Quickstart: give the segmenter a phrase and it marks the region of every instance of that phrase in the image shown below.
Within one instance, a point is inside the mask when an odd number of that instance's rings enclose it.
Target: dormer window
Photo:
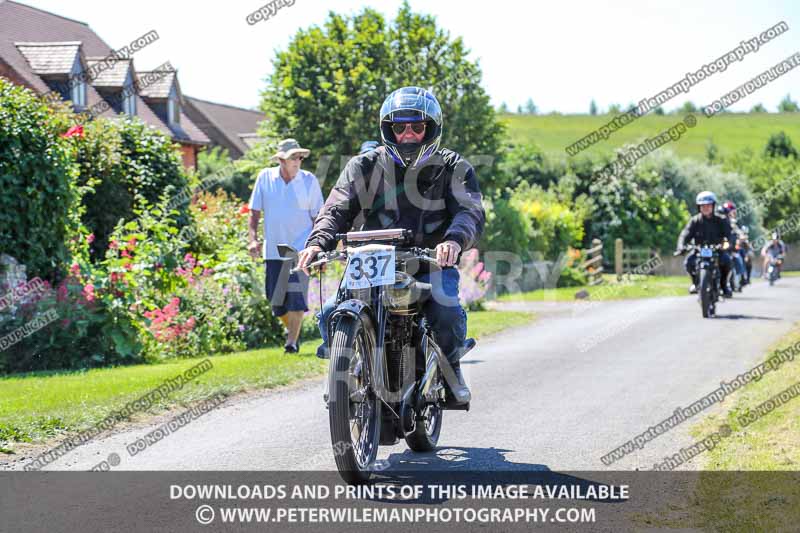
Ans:
[[[122,111],[129,116],[135,116],[137,111],[136,108],[136,93],[133,81],[133,75],[129,72],[122,94]]]
[[[180,102],[177,92],[174,85],[171,90],[169,95],[167,104],[168,116],[169,123],[172,125],[176,125],[180,124],[180,113],[181,115]]]
[[[73,105],[77,108],[82,108],[86,107],[86,88],[85,73],[79,57],[77,56],[70,75],[69,84],[71,87],[71,98]]]

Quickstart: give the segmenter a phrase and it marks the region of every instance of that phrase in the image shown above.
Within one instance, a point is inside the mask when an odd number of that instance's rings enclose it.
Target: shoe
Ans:
[[[449,377],[445,373],[445,382],[448,387],[455,404],[466,404],[470,402],[471,398],[471,393],[465,382],[459,363],[451,366],[454,372],[453,377],[456,379],[446,379]]]
[[[723,294],[725,298],[732,298],[733,296],[731,289],[726,287],[723,291]]]
[[[322,343],[317,349],[316,354],[317,357],[321,359],[329,359],[330,355],[326,344]]]
[[[299,349],[298,345],[296,344],[286,344],[284,347],[284,353],[298,353]]]
[[[691,284],[689,288],[689,293],[691,294],[695,294],[697,293],[697,289],[695,284]]]

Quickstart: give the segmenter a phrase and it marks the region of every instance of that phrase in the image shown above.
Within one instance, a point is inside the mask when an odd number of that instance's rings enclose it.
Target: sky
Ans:
[[[453,36],[461,36],[483,70],[483,85],[496,107],[503,101],[513,110],[531,98],[540,112],[586,113],[593,98],[602,111],[612,104],[626,105],[654,95],[761,32],[783,20],[790,29],[741,60],[701,82],[664,105],[668,111],[688,100],[705,105],[800,50],[800,1],[688,1],[620,0],[612,2],[561,0],[549,2],[510,0],[477,1],[455,0],[409,0],[413,10],[436,16],[438,25]],[[152,69],[167,60],[178,69],[182,92],[198,98],[256,109],[276,51],[284,49],[296,30],[322,24],[330,11],[352,14],[372,6],[390,19],[395,16],[402,0],[299,0],[278,10],[270,19],[249,25],[245,17],[266,4],[266,0],[191,1],[187,0],[137,0],[129,3],[104,0],[20,0],[25,4],[87,23],[114,49],[154,29],[161,38],[133,56],[138,70]],[[734,104],[729,110],[745,111],[760,102],[771,112],[788,92],[800,101],[800,67]]]

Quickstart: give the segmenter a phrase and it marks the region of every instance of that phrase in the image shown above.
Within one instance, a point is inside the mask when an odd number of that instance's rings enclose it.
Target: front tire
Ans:
[[[342,479],[349,484],[365,483],[370,478],[372,466],[376,458],[380,439],[381,405],[371,385],[371,367],[375,344],[372,332],[365,331],[362,321],[350,316],[342,316],[338,321],[333,335],[330,352],[331,362],[329,417],[331,437],[336,465]]]
[[[699,274],[699,282],[698,286],[702,316],[707,319],[712,313],[711,309],[712,309],[711,277],[708,270],[702,269]]]

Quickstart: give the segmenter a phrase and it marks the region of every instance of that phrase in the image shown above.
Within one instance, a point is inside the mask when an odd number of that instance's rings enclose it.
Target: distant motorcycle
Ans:
[[[441,430],[444,409],[469,410],[469,403],[457,404],[446,386],[455,376],[452,367],[432,337],[432,333],[421,312],[426,299],[433,297],[430,284],[418,281],[407,272],[409,263],[427,262],[431,269],[439,269],[433,250],[415,247],[402,248],[410,237],[410,232],[402,229],[355,231],[335,236],[345,244],[345,250],[319,253],[308,268],[316,268],[334,260],[347,260],[347,265],[336,298],[337,305],[328,322],[330,362],[328,388],[325,398],[329,412],[330,431],[336,466],[345,482],[355,484],[367,481],[373,471],[379,445],[394,445],[403,437],[411,450],[420,452],[433,450],[437,445]],[[459,354],[462,358],[477,343],[468,338]]]
[[[774,285],[775,281],[780,278],[780,266],[782,265],[784,256],[780,254],[776,256],[770,256],[768,264],[767,275],[769,282],[770,286]]]

